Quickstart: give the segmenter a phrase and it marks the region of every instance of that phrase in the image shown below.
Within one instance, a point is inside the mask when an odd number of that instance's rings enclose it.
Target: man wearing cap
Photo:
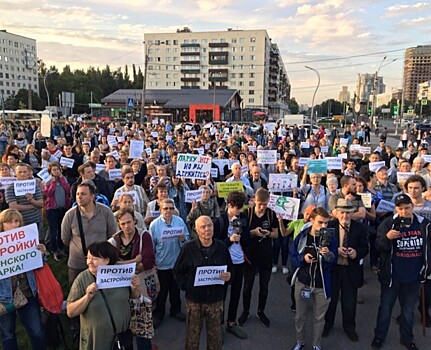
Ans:
[[[355,330],[356,326],[355,320],[356,316],[356,311],[357,289],[363,285],[363,276],[361,264],[361,260],[368,254],[368,240],[366,227],[360,223],[352,220],[352,215],[355,209],[349,199],[339,198],[335,210],[335,220],[329,222],[328,228],[335,228],[335,236],[338,242],[338,257],[337,264],[331,272],[332,286],[332,292],[331,301],[325,316],[325,325],[322,336],[326,338],[334,324],[337,306],[340,293],[341,291],[341,304],[343,320],[343,329],[351,341],[358,342],[358,336]]]
[[[400,343],[408,349],[413,350],[418,349],[413,341],[414,310],[418,299],[420,283],[426,279],[431,273],[431,231],[429,221],[413,212],[413,203],[408,195],[402,194],[395,198],[395,206],[396,214],[385,219],[379,226],[377,232],[376,248],[380,253],[380,273],[381,295],[373,341],[371,345],[373,349],[380,349],[385,341],[391,321],[391,315],[396,299],[398,299],[401,307],[400,327]]]

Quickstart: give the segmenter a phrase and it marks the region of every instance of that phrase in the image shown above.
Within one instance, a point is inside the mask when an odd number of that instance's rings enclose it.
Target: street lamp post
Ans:
[[[316,94],[318,89],[320,85],[320,76],[319,72],[315,69],[311,67],[307,66],[304,67],[306,68],[313,71],[317,74],[318,80],[318,82],[315,90],[313,95],[312,102],[311,112],[311,116],[310,120],[311,126],[310,130],[312,130],[314,115],[314,103]]]
[[[387,57],[388,56],[384,56],[376,72],[374,77],[373,88],[373,94],[372,109],[371,122],[373,126],[375,123],[375,115],[376,109],[377,95],[378,79],[378,75],[383,64]]]
[[[44,76],[43,80],[44,86],[46,93],[47,97],[48,109],[50,118],[51,116],[50,103],[50,99],[46,83],[46,80],[48,76],[49,75],[55,72],[53,71],[47,71]]]

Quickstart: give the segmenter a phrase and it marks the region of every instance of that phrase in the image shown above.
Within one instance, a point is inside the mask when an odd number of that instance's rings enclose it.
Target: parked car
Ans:
[[[431,131],[431,123],[427,122],[429,123],[421,123],[415,126],[417,127],[414,127],[418,130],[420,130],[422,132],[427,132]]]

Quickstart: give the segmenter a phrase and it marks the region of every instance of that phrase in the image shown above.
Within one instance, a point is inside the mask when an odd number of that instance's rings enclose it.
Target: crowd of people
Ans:
[[[5,232],[12,225],[24,226],[37,223],[41,250],[51,256],[54,264],[67,260],[68,280],[67,314],[71,319],[71,330],[81,349],[111,349],[116,333],[128,331],[134,305],[143,303],[142,328],[134,331],[138,350],[155,348],[151,341],[155,329],[163,326],[169,296],[169,316],[186,324],[186,349],[198,349],[202,326],[206,320],[208,349],[222,349],[223,330],[241,339],[249,337],[245,328],[253,307],[263,327],[271,327],[270,315],[266,311],[271,275],[281,271],[291,283],[291,311],[295,313],[296,350],[305,349],[308,305],[312,304],[313,336],[310,342],[314,350],[322,350],[322,338],[330,336],[340,299],[343,330],[350,341],[357,342],[359,337],[356,331],[356,306],[360,301],[358,290],[363,284],[364,267],[369,265],[381,283],[381,294],[372,347],[379,350],[385,342],[395,301],[400,301],[400,342],[406,349],[415,350],[413,327],[417,302],[425,326],[430,328],[431,280],[431,190],[431,157],[428,153],[428,135],[416,137],[403,133],[399,147],[394,150],[386,144],[387,131],[383,132],[377,145],[371,145],[369,124],[326,130],[322,125],[316,134],[296,125],[290,126],[262,121],[256,133],[247,124],[219,123],[171,125],[170,121],[155,120],[148,124],[105,122],[92,123],[75,120],[53,123],[51,137],[44,137],[35,123],[15,123],[0,126],[0,145],[4,151],[0,168],[0,229]],[[4,350],[17,349],[15,330],[16,312],[20,315],[34,349],[45,349],[45,343],[36,295],[37,289],[31,272],[0,280],[0,303],[11,303],[12,292],[20,287],[31,302],[16,311],[0,316],[0,334]],[[143,284],[138,275],[132,278],[130,287],[98,289],[96,278],[99,265],[136,264],[136,274],[154,270],[153,284]],[[204,179],[181,177],[177,172],[179,154],[201,155],[212,158],[211,173]],[[288,219],[270,205],[273,196],[298,199],[298,214]],[[13,182],[35,179],[34,193],[16,194]],[[274,183],[274,175],[290,175],[295,184],[282,189]],[[240,189],[221,197],[218,187],[224,183],[238,182]],[[308,160],[326,160],[339,164],[316,172]],[[143,141],[144,146],[140,157],[130,158],[132,140]],[[275,161],[262,161],[257,154],[263,150],[275,151]],[[190,203],[186,201],[187,191],[202,190],[201,199]],[[208,274],[208,280],[217,279],[218,283],[195,284],[200,273]],[[252,307],[252,295],[255,278],[258,282],[258,304]],[[185,313],[182,309],[181,290],[185,291]]]

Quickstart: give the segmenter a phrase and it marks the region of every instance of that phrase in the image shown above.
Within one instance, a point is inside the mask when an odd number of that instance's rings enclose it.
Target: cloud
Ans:
[[[399,4],[388,7],[384,13],[384,16],[389,17],[401,16],[410,15],[414,13],[419,12],[428,11],[431,7],[431,3],[419,2],[415,4]]]

